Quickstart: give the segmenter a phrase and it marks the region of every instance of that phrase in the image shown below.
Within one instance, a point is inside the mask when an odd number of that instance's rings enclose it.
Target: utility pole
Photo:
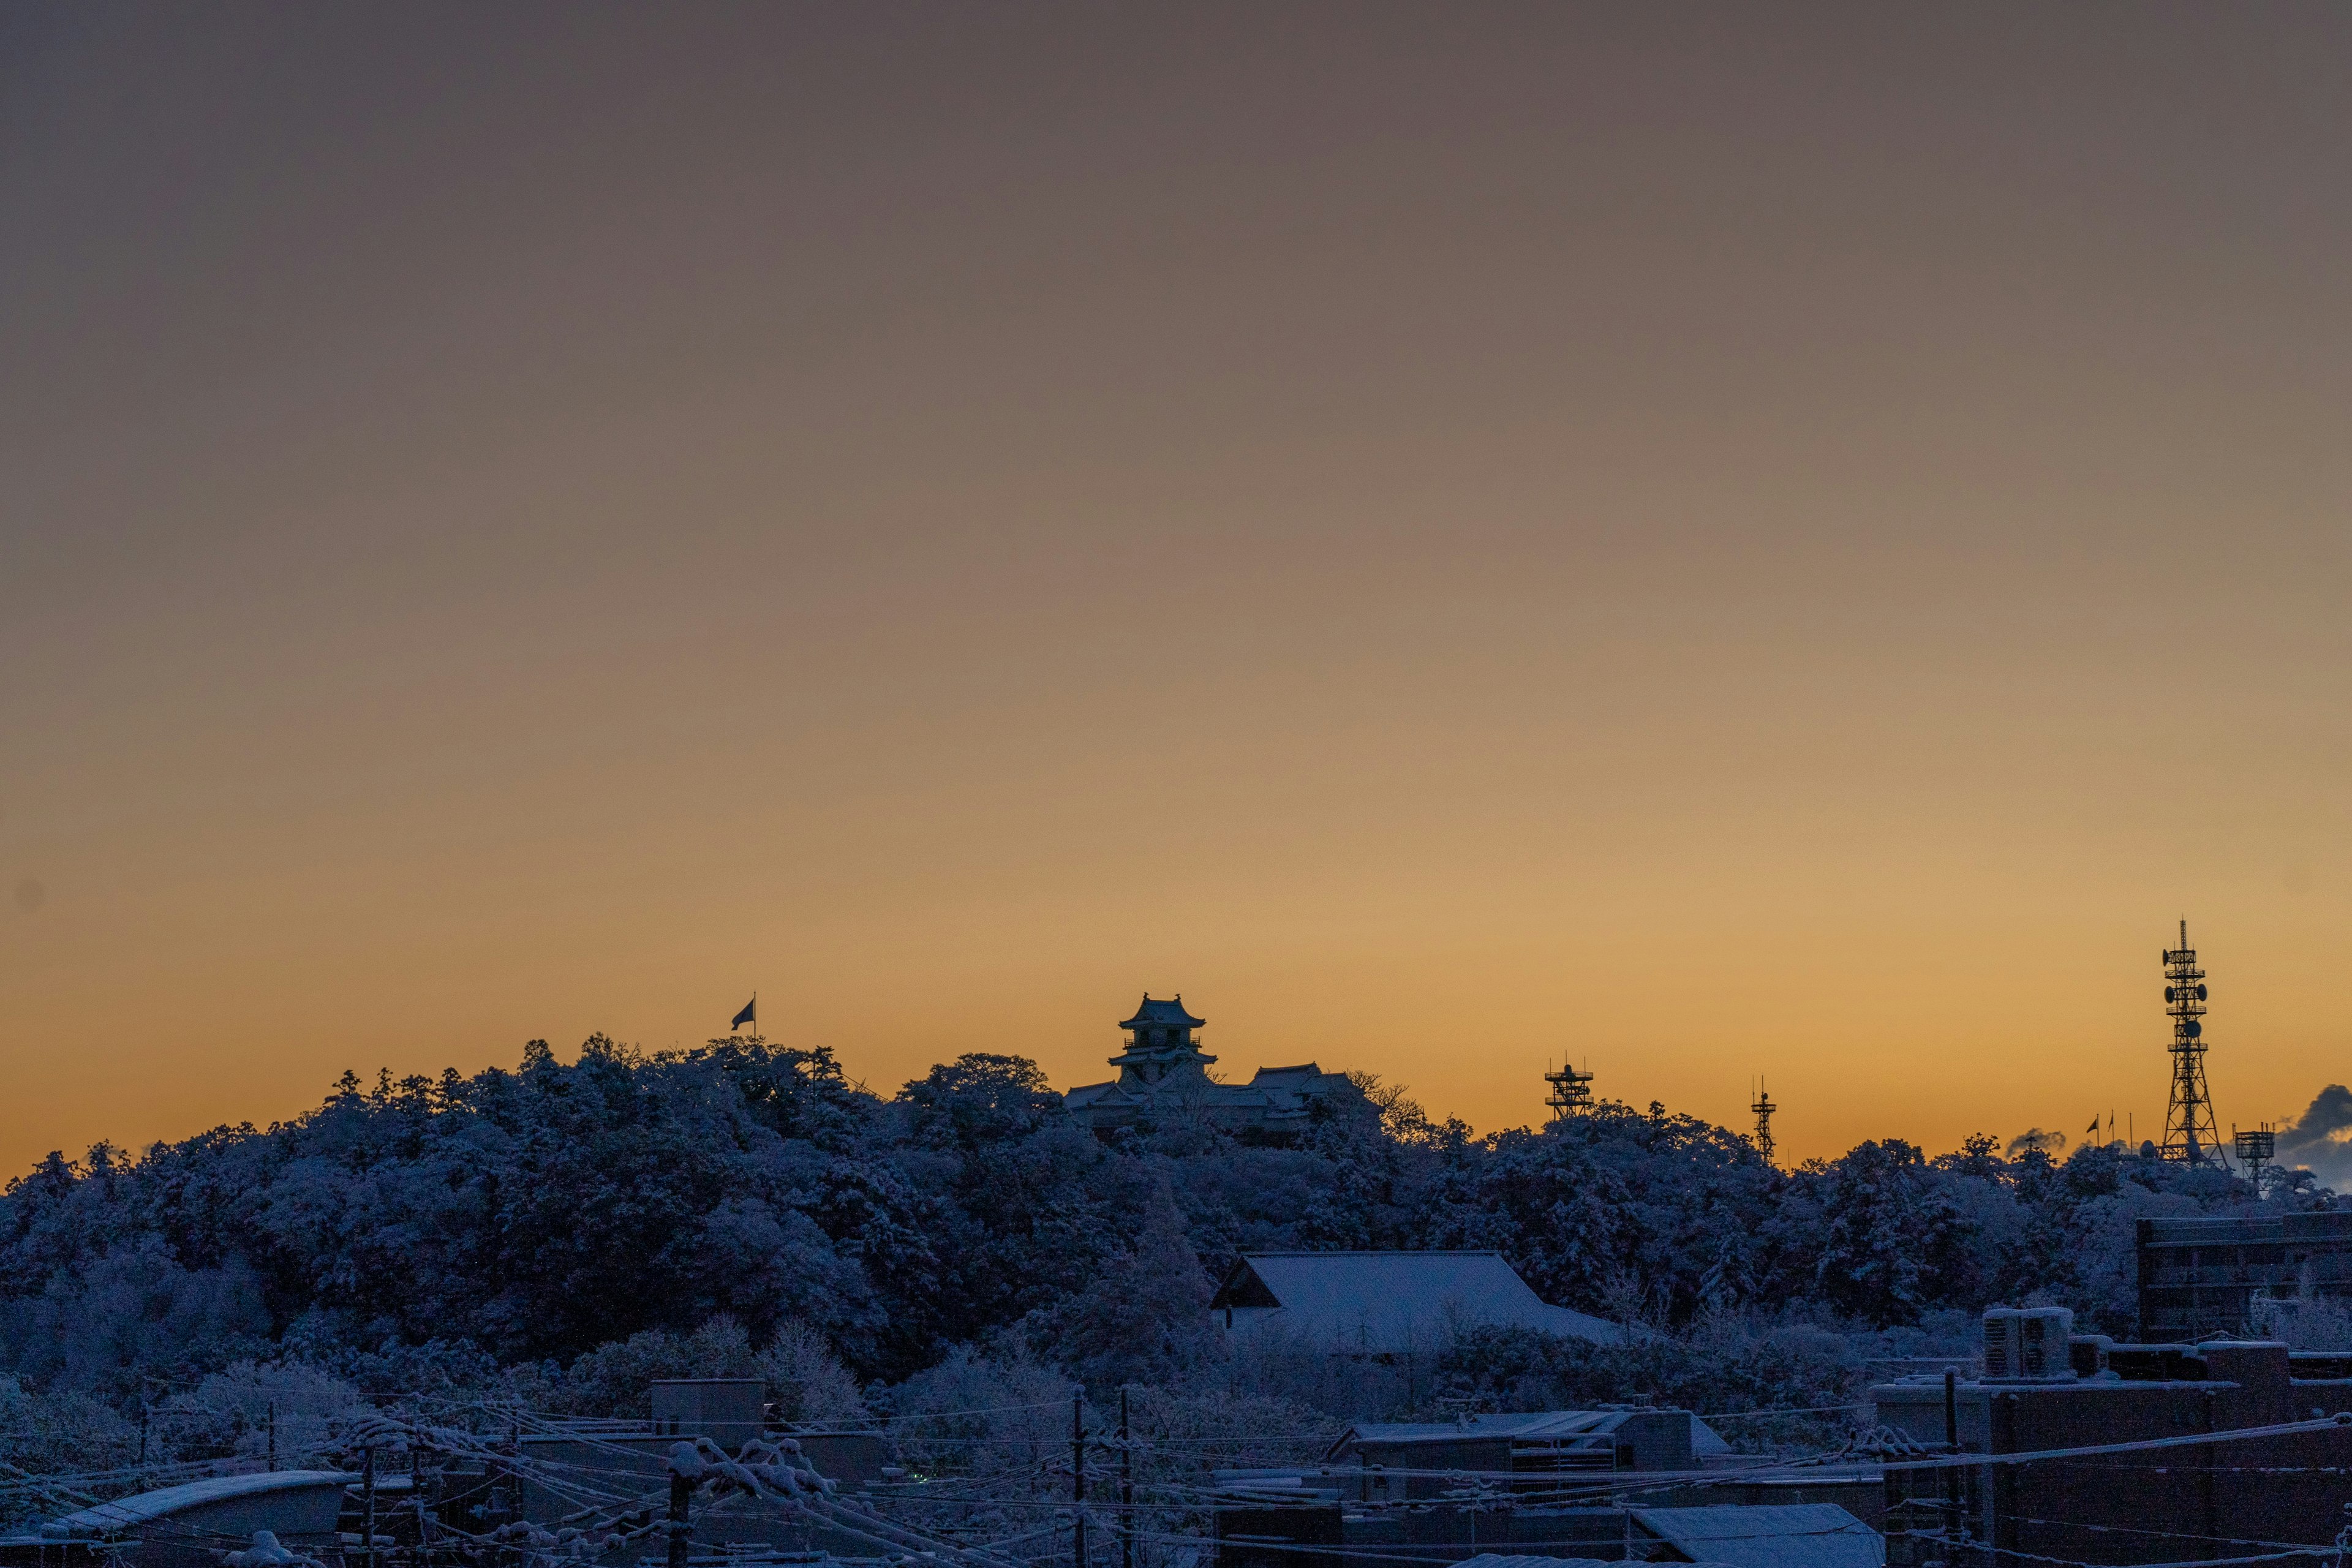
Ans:
[[[1960,1479],[1957,1468],[1947,1468],[1941,1479],[1946,1501],[1944,1562],[1956,1567],[1959,1561],[1958,1541],[1965,1535],[1964,1511],[1960,1503]],[[1957,1426],[1957,1372],[1948,1366],[1944,1381],[1944,1409],[1947,1452],[1955,1455],[1959,1452]]]
[[[1083,1423],[1083,1394],[1074,1394],[1072,1436],[1074,1523],[1074,1568],[1089,1568],[1085,1512],[1086,1482],[1085,1436]],[[681,1563],[672,1568],[684,1568]]]
[[[362,1537],[363,1559],[369,1568],[376,1568],[376,1449],[372,1444],[362,1449]]]
[[[517,1421],[506,1426],[506,1461],[499,1468],[499,1477],[506,1485],[506,1514],[501,1515],[501,1523],[522,1523],[522,1422]],[[499,1547],[499,1568],[515,1568],[515,1563],[524,1563],[524,1554],[514,1547]]]
[[[412,1495],[415,1509],[419,1544],[429,1552],[437,1540],[436,1525],[441,1503],[443,1477],[441,1466],[436,1460],[428,1470],[424,1467],[421,1451],[417,1460],[412,1463]]]
[[[1129,1422],[1129,1391],[1123,1385],[1120,1394],[1120,1424],[1119,1432],[1121,1449],[1120,1504],[1121,1568],[1134,1568],[1134,1536],[1132,1512],[1133,1494],[1133,1469]]]
[[[689,1512],[693,1481],[674,1468],[671,1476],[667,1513],[668,1526],[667,1568],[687,1568],[690,1529]]]

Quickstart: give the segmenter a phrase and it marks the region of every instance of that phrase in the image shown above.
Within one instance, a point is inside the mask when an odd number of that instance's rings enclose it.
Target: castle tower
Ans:
[[[1188,1073],[1204,1078],[1206,1066],[1217,1058],[1200,1050],[1192,1032],[1204,1026],[1205,1020],[1189,1014],[1182,1006],[1181,994],[1171,1000],[1155,1001],[1146,993],[1136,1014],[1118,1026],[1129,1033],[1126,1050],[1108,1060],[1118,1071],[1118,1084],[1155,1086],[1174,1074]]]
[[[2180,946],[2161,954],[2167,981],[2163,995],[2174,1025],[2170,1096],[2160,1153],[2163,1158],[2192,1164],[2227,1163],[2206,1080],[2204,1058],[2207,1047],[2201,1021],[2208,994],[2204,972],[2196,966],[2196,952],[2187,945],[2185,919],[2180,924]]]

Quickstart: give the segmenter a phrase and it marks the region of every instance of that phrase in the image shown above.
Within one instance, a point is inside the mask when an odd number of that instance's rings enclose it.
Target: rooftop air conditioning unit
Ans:
[[[1991,1382],[2072,1382],[2076,1375],[2070,1352],[2073,1313],[2065,1308],[2046,1307],[2025,1309],[1995,1308],[1985,1312],[1985,1379]]]
[[[2021,1361],[2021,1339],[2017,1321],[2020,1315],[2017,1310],[1998,1307],[1987,1310],[1983,1317],[1984,1344],[1984,1379],[1989,1382],[2017,1381]]]
[[[2050,1382],[2074,1381],[2075,1375],[2069,1346],[2073,1329],[2072,1310],[2053,1307],[2021,1310],[2018,1320],[2022,1340],[2021,1375],[2031,1381]]]

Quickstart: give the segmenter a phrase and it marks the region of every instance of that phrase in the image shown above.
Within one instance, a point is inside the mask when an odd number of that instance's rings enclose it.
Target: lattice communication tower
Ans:
[[[1571,1065],[1563,1064],[1557,1071],[1549,1071],[1544,1075],[1546,1082],[1552,1087],[1546,1102],[1550,1109],[1550,1120],[1554,1122],[1590,1109],[1593,1103],[1591,1087],[1594,1075],[1589,1070],[1580,1072]]]
[[[1751,1103],[1751,1110],[1756,1117],[1754,1145],[1767,1164],[1774,1163],[1775,1146],[1770,1128],[1770,1118],[1779,1108],[1769,1098],[1759,1078]]]
[[[2196,952],[2187,945],[2185,919],[2180,925],[2180,947],[2163,952],[2166,1008],[2174,1024],[2170,1098],[2160,1156],[2190,1164],[2228,1164],[2207,1086],[2204,1059],[2207,1047],[2201,1021],[2208,994],[2205,972],[2196,966]]]

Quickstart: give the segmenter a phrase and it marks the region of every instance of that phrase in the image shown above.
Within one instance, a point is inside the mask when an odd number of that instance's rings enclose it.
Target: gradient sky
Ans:
[[[1785,1155],[2129,1118],[2154,1131],[2167,1084],[2158,955],[2184,915],[2213,975],[2211,1079],[2223,1125],[2293,1114],[2347,1071],[2352,903],[2352,11],[2329,6],[1568,7],[1564,6],[26,6],[0,10],[0,1171],[103,1137],[129,1145],[314,1105],[338,1073],[513,1065],[529,1037],[698,1043],[757,988],[768,1027],[884,1091],[961,1050],[1029,1054],[1061,1085],[1096,1080],[1139,994],[1181,991],[1230,1072],[1300,1060],[1375,1070],[1483,1130],[1538,1120],[1547,1062],[1589,1058],[1601,1093],[1743,1124],[1752,1075],[1769,1074]]]

